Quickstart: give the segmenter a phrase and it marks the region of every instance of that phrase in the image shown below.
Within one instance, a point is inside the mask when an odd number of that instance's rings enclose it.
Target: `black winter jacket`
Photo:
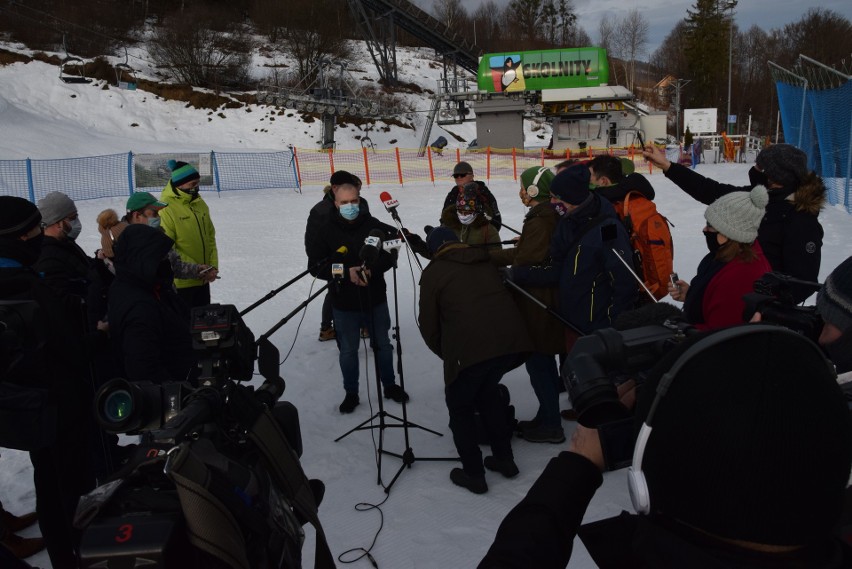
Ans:
[[[477,569],[563,569],[569,564],[574,538],[579,532],[585,543],[588,537],[603,547],[589,549],[598,566],[603,569],[839,569],[852,566],[852,549],[839,540],[831,540],[792,554],[776,554],[753,552],[720,542],[660,516],[637,516],[624,513],[619,517],[580,527],[586,510],[602,480],[601,472],[586,458],[571,452],[563,452],[552,459],[526,495],[505,517],[488,552]]]
[[[130,225],[123,233],[115,248],[115,279],[110,289],[108,314],[114,349],[119,352],[118,358],[123,364],[125,377],[132,381],[148,381],[159,383],[187,380],[196,364],[190,333],[188,308],[175,291],[169,263],[166,256],[174,242],[162,232],[146,225]]]
[[[799,279],[812,282],[818,282],[821,257],[821,249],[824,232],[818,218],[819,213],[825,202],[825,189],[820,185],[810,185],[797,188],[774,188],[769,190],[769,202],[766,207],[766,213],[758,229],[758,240],[772,269]],[[664,175],[696,200],[708,205],[721,196],[736,191],[750,191],[752,187],[723,184],[708,178],[680,164],[673,163]],[[811,296],[812,290],[799,287],[792,290],[795,301],[800,302]]]
[[[393,267],[393,258],[391,253],[382,250],[374,263],[366,265],[371,274],[367,287],[355,285],[349,280],[349,268],[360,267],[363,262],[359,256],[369,233],[374,229],[382,231],[387,239],[396,238],[397,230],[373,217],[362,207],[357,218],[350,222],[341,217],[332,202],[332,209],[324,220],[310,220],[306,229],[305,241],[309,267],[313,276],[330,282],[329,288],[334,308],[346,311],[360,311],[386,302],[386,283],[383,274]],[[342,279],[334,279],[331,272],[333,263],[342,263],[344,267],[344,274]],[[343,245],[348,249],[344,256],[335,252]]]

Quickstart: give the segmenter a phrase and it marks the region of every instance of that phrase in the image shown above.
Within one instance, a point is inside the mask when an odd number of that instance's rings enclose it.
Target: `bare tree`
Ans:
[[[469,18],[467,13],[460,0],[436,0],[432,9],[433,16],[444,24],[448,30],[458,33],[464,33]]]
[[[623,57],[617,51],[621,45],[616,45],[616,31],[617,23],[614,16],[610,12],[606,12],[599,22],[598,30],[599,36],[599,46],[607,51],[609,62],[609,67],[613,75],[613,83],[619,84],[617,67],[615,64],[615,57]]]
[[[494,0],[488,0],[477,8],[471,17],[471,22],[476,32],[476,41],[477,45],[486,51],[496,51],[501,43],[501,38],[507,33],[504,28],[505,18],[505,11],[500,9],[497,5]]]
[[[615,37],[615,41],[619,46],[620,56],[623,60],[624,64],[627,87],[631,91],[635,90],[635,73],[636,61],[640,56],[645,54],[648,41],[649,23],[643,14],[637,8],[633,8],[617,25]]]
[[[165,68],[170,76],[177,81],[196,86],[213,88],[232,87],[245,88],[248,82],[251,54],[253,47],[251,36],[239,25],[233,26],[227,31],[215,31],[206,26],[203,21],[195,19],[192,26],[185,26],[182,18],[172,18],[155,30],[153,40],[149,44],[150,55],[157,64]]]
[[[338,11],[341,5],[333,0],[295,0],[288,4],[289,16],[286,27],[281,27],[280,34],[282,44],[297,62],[297,71],[304,85],[310,85],[315,78],[317,61],[323,57],[341,60],[349,59],[348,43],[342,31],[342,18]]]

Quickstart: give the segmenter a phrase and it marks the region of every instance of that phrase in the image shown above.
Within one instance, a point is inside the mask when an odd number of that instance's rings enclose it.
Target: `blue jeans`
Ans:
[[[378,349],[378,359],[380,378],[383,385],[392,385],[395,381],[393,362],[393,349],[389,340],[388,332],[390,328],[390,317],[387,302],[374,306],[370,312],[333,310],[333,316],[336,334],[336,339],[339,350],[339,361],[343,378],[344,388],[347,393],[357,394],[359,390],[359,360],[358,353],[360,346],[360,329],[363,327],[368,329],[370,336],[370,346]]]
[[[534,419],[540,424],[550,428],[561,427],[561,420],[559,412],[559,404],[558,400],[560,379],[556,362],[556,356],[542,353],[532,353],[526,361],[525,366],[530,378],[531,385],[539,402],[539,409]]]

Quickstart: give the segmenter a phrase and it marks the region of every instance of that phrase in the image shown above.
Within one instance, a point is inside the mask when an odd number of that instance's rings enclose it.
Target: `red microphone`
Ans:
[[[385,191],[380,194],[380,198],[387,212],[397,221],[401,223],[397,210],[399,203],[397,200],[393,199],[389,193]]]

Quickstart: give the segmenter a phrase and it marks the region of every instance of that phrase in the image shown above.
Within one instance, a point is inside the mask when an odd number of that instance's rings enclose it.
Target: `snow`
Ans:
[[[383,455],[381,473],[377,468],[377,431],[357,431],[337,442],[333,440],[379,411],[371,352],[362,348],[361,405],[349,416],[336,410],[344,395],[334,342],[318,343],[320,298],[271,336],[283,356],[293,350],[280,369],[288,385],[284,397],[299,408],[305,451],[301,461],[308,476],[324,480],[327,490],[319,512],[334,555],[370,544],[379,531],[372,555],[381,567],[431,569],[475,566],[488,548],[503,516],[525,493],[549,459],[568,445],[532,444],[516,438],[512,444],[521,474],[511,481],[487,472],[489,492],[480,497],[450,484],[448,473],[457,464],[419,460],[403,471],[379,512],[355,510],[360,502],[377,504],[386,497],[376,475],[387,485],[402,464],[398,458]],[[207,113],[157,99],[150,94],[59,83],[55,68],[35,62],[0,67],[0,159],[68,157],[122,152],[171,152],[234,149],[279,149],[287,146],[315,147],[320,125],[277,120],[271,133],[254,133],[267,110],[224,109],[227,119],[207,120]],[[213,302],[231,303],[243,309],[304,270],[303,230],[309,209],[321,198],[320,187],[306,187],[302,193],[268,190],[204,195],[217,229],[221,276],[212,289]],[[405,387],[412,397],[407,409],[409,421],[442,433],[440,437],[417,428],[409,429],[410,445],[417,459],[455,456],[444,399],[441,362],[425,347],[416,325],[419,269],[403,255],[398,273],[399,320]],[[701,232],[704,209],[658,173],[649,177],[657,192],[657,207],[674,223],[675,271],[689,281],[706,248]],[[399,202],[399,213],[407,228],[422,234],[423,225],[435,224],[451,181],[442,184],[374,185],[362,191],[376,217],[392,223],[381,207],[378,193],[388,190]],[[33,510],[32,471],[26,453],[4,450],[0,459],[0,497],[9,510],[16,513]],[[259,337],[323,284],[304,277],[246,316],[247,324]],[[820,217],[825,230],[821,279],[850,254],[851,218],[839,208],[827,208]],[[586,514],[587,523],[630,509],[625,471],[607,473]],[[95,218],[104,208],[124,209],[124,199],[106,198],[77,203],[84,230],[77,241],[89,253],[100,247]],[[505,376],[519,419],[531,419],[538,405],[522,367]],[[488,183],[500,203],[506,224],[520,229],[525,211],[518,199],[515,181],[493,180]],[[746,183],[748,164],[699,165],[699,172],[723,182]],[[380,148],[396,137],[401,147],[415,148],[422,132],[393,128],[382,137],[371,135]],[[399,453],[405,450],[403,429],[390,427],[384,431],[384,449]],[[578,539],[571,567],[586,568],[594,566]],[[304,567],[313,567],[313,536],[309,528]],[[340,144],[359,148],[352,131],[338,132]],[[50,567],[44,552],[30,560],[35,566]],[[403,415],[399,404],[387,402],[384,408],[393,415]],[[23,532],[24,536],[38,535],[37,527]],[[570,438],[574,423],[563,423]],[[370,567],[365,558],[352,566]],[[561,408],[570,406],[562,394]]]

